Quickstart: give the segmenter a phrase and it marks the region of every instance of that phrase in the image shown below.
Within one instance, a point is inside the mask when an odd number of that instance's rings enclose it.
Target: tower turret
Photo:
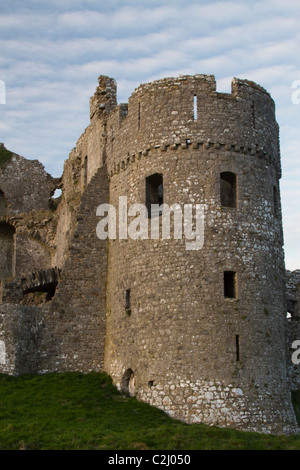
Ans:
[[[129,229],[127,234],[110,241],[109,247],[105,368],[119,387],[187,422],[200,422],[268,432],[280,432],[295,429],[296,424],[286,380],[285,339],[284,263],[279,181],[281,175],[278,130],[273,99],[265,90],[252,82],[233,79],[231,94],[217,93],[213,76],[198,75],[161,80],[140,86],[129,99],[128,114],[120,119],[119,106],[108,118],[107,166],[110,177],[110,201]],[[142,210],[142,206],[148,206],[150,202],[164,205],[152,215]],[[189,227],[184,214],[190,210],[194,211],[193,225]],[[197,233],[198,224],[199,244],[189,244],[192,235]],[[162,235],[170,214],[170,236]],[[132,229],[138,225],[141,230],[134,238]],[[137,220],[136,202],[142,211]]]

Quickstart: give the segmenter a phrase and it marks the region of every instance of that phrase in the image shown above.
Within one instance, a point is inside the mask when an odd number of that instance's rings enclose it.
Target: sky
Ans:
[[[55,0],[51,1],[37,0],[0,0],[0,141],[10,150],[27,158],[40,160],[48,173],[55,177],[61,176],[64,162],[89,122],[89,99],[95,92],[99,75],[107,75],[116,79],[118,86],[118,103],[126,103],[132,92],[141,84],[161,78],[200,74],[216,75],[217,91],[230,93],[232,77],[252,80],[265,88],[276,102],[276,117],[280,127],[282,170],[281,188],[286,266],[289,270],[300,269],[300,158],[300,0],[197,0]]]

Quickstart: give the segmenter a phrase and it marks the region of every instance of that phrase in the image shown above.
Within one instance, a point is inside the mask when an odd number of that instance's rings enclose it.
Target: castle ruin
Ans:
[[[279,182],[281,177],[279,135],[274,102],[268,92],[253,82],[233,78],[231,93],[217,93],[214,75],[196,75],[164,79],[142,85],[133,92],[127,104],[118,104],[116,81],[100,75],[97,89],[90,101],[90,123],[65,162],[62,178],[52,178],[38,161],[27,160],[0,145],[0,372],[13,375],[73,371],[107,371],[118,388],[188,423],[204,423],[270,433],[299,433],[291,401],[291,391],[300,389],[299,366],[292,362],[293,343],[300,339],[299,316],[300,271],[285,271]],[[202,244],[187,250],[188,231],[174,237],[176,209],[194,208],[201,205]],[[97,226],[103,218],[98,206],[116,208],[117,231],[110,237],[98,237]],[[138,221],[148,230],[138,237],[128,237],[128,227],[135,217],[127,208],[139,204],[141,211]],[[170,208],[170,236],[162,236],[166,208]],[[62,192],[60,198],[53,197],[57,188]],[[126,200],[126,211],[119,203]],[[160,209],[151,213],[152,204]]]

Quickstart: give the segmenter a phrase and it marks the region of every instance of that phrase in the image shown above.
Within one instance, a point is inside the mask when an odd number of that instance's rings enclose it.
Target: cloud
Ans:
[[[292,103],[292,81],[300,80],[299,33],[300,0],[251,0],[196,1],[172,0],[113,0],[106,2],[95,0],[54,0],[50,2],[42,0],[14,1],[2,0],[0,8],[1,21],[0,42],[0,80],[6,81],[6,105],[0,105],[0,141],[21,155],[40,159],[50,173],[57,175],[62,171],[64,160],[89,122],[89,97],[94,93],[99,74],[110,75],[118,81],[118,102],[126,102],[132,92],[140,83],[167,76],[201,73],[215,74],[218,91],[230,92],[231,81],[234,76],[255,81],[267,89],[276,102],[276,113],[280,128],[283,176],[281,182],[287,250],[289,261],[297,251],[296,259],[300,268],[300,255],[296,244],[299,239],[299,153],[300,141],[299,137],[300,107]]]

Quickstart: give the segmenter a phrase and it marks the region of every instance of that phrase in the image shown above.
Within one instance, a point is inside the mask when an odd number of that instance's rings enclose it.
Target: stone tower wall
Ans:
[[[264,89],[249,81],[236,79],[232,80],[232,94],[216,93],[216,83],[213,76],[201,75],[192,76],[186,76],[175,79],[165,79],[140,86],[129,98],[128,109],[121,105],[114,109],[109,117],[107,125],[107,144],[109,157],[108,161],[110,172],[115,171],[120,167],[128,164],[128,157],[158,146],[162,148],[166,145],[179,145],[186,146],[188,141],[210,145],[214,144],[256,155],[260,153],[273,162],[278,178],[281,174],[278,135],[278,127],[275,117],[275,106],[271,97]],[[194,99],[196,95],[197,114],[194,116]]]
[[[105,368],[120,388],[125,388],[131,373],[130,387],[138,397],[169,412],[173,416],[191,422],[201,422],[274,432],[291,429],[296,425],[286,381],[285,356],[285,311],[283,291],[284,263],[279,189],[280,161],[274,103],[265,91],[251,82],[234,80],[232,95],[216,94],[213,76],[197,76],[164,80],[141,86],[129,99],[127,116],[122,106],[115,108],[107,122],[107,164],[110,177],[110,203],[118,209],[119,196],[127,196],[128,207],[136,203],[146,204],[145,178],[156,173],[163,175],[164,201],[167,205],[201,204],[205,205],[204,224],[204,246],[198,251],[186,251],[186,240],[131,240],[109,240],[107,326]],[[220,172],[234,172],[237,177],[237,208],[222,207],[220,197]],[[235,298],[224,298],[224,271],[236,272],[237,293]],[[197,121],[193,116],[193,95],[197,95]],[[130,293],[130,309],[126,308],[126,291]]]

